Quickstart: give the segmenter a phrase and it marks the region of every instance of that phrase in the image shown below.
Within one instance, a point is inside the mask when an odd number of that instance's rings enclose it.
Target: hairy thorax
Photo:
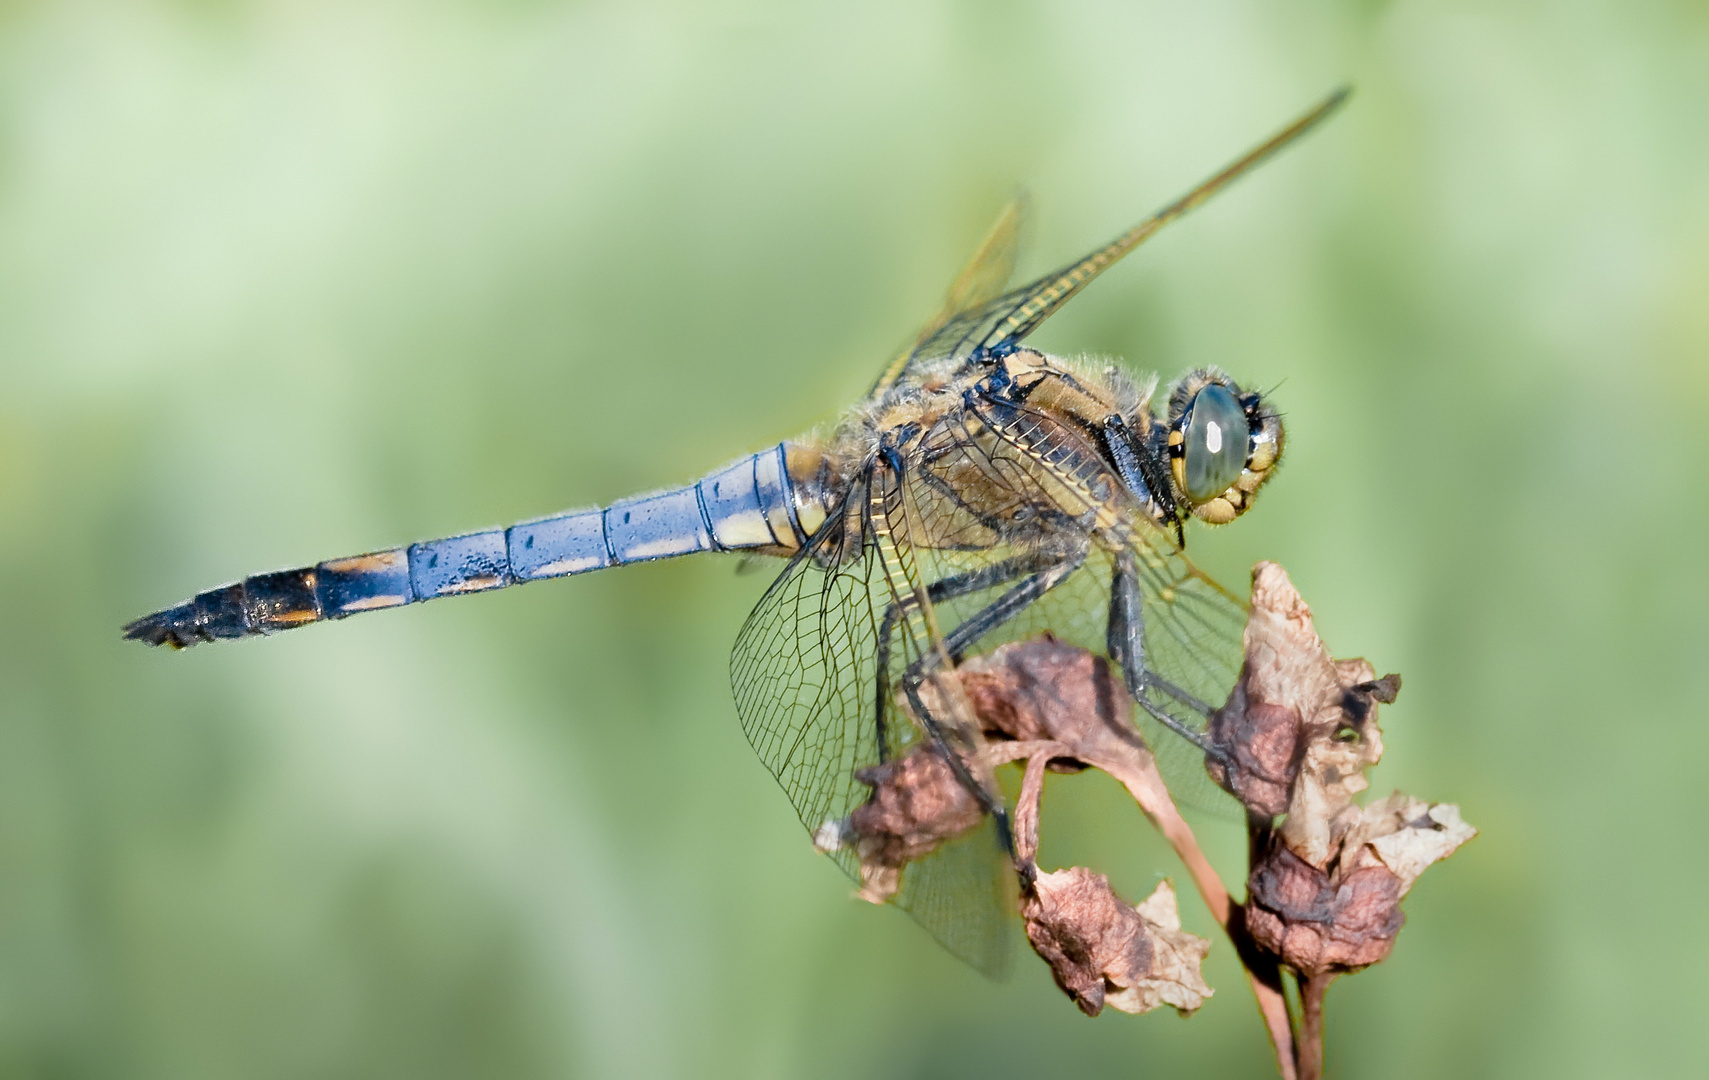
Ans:
[[[827,519],[841,519],[840,535],[819,557],[834,564],[855,556],[864,542],[875,489],[905,504],[913,530],[908,539],[913,546],[949,550],[1058,543],[1065,532],[1082,535],[1116,528],[1138,505],[1109,467],[1098,432],[1115,415],[1148,434],[1150,386],[1139,388],[1118,370],[1020,350],[995,361],[952,361],[933,366],[848,415],[827,438],[807,438],[790,443],[788,461],[802,525],[811,532]]]

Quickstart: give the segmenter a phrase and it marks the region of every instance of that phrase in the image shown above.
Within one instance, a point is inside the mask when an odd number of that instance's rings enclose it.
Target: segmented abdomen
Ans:
[[[816,525],[790,476],[790,444],[781,444],[739,460],[688,486],[621,501],[605,508],[574,512],[484,531],[258,575],[199,594],[181,604],[138,619],[124,628],[125,638],[180,648],[206,641],[269,634],[319,621],[453,595],[497,589],[524,582],[705,551],[765,549],[781,555],[796,551],[806,540],[801,517]]]

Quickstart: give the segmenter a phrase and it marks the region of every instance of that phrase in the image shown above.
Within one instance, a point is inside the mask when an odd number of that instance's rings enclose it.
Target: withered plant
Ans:
[[[1421,872],[1475,835],[1453,805],[1426,802],[1400,793],[1362,806],[1354,800],[1383,751],[1377,711],[1400,691],[1399,675],[1377,676],[1366,660],[1333,660],[1313,628],[1310,611],[1279,565],[1255,566],[1242,672],[1227,702],[1208,719],[1205,766],[1211,777],[1245,806],[1249,840],[1244,903],[1235,901],[1182,818],[1147,743],[1131,721],[1135,704],[1107,659],[1045,635],[969,659],[920,689],[927,699],[954,696],[957,711],[974,715],[983,730],[979,760],[961,763],[978,776],[1008,762],[1022,765],[1022,782],[1013,817],[1015,862],[1025,934],[1065,994],[1090,1017],[1107,1007],[1139,1014],[1167,1005],[1188,1016],[1213,994],[1200,969],[1211,943],[1181,929],[1173,886],[1166,879],[1138,905],[1118,897],[1104,875],[1083,867],[1044,871],[1036,863],[1044,773],[1099,769],[1120,782],[1171,846],[1241,960],[1284,1078],[1313,1080],[1323,1072],[1323,1000],[1330,982],[1388,957],[1404,919],[1399,904]],[[879,903],[895,895],[908,864],[980,823],[983,811],[938,747],[927,743],[899,759],[857,774],[873,794],[824,841],[853,847],[860,857],[862,897]]]

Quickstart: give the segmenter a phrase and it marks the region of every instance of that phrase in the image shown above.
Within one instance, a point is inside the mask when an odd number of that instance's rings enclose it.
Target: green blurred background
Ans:
[[[232,577],[589,504],[672,483],[836,415],[928,312],[1007,194],[1025,183],[1038,209],[1026,271],[1072,258],[1185,188],[1345,80],[1359,92],[1337,120],[1112,271],[1037,335],[1045,348],[1113,354],[1166,376],[1209,362],[1277,391],[1291,456],[1250,519],[1192,542],[1230,580],[1261,556],[1289,568],[1334,648],[1406,676],[1374,787],[1459,803],[1483,836],[1419,883],[1394,957],[1331,991],[1328,1056],[1341,1076],[1667,1076],[1706,1063],[1704,771],[1709,732],[1693,676],[1706,650],[1702,479],[1709,349],[1709,8],[1702,3],[914,4],[4,3],[0,4],[0,1075],[24,1077],[924,1077],[1265,1075],[1269,1052],[1225,941],[1208,964],[1218,995],[1197,1017],[1081,1017],[1028,953],[1001,986],[956,965],[899,912],[865,906],[807,840],[738,729],[726,680],[727,648],[766,579],[718,559],[627,569],[172,656],[119,641],[121,622]],[[1043,856],[1103,868],[1130,897],[1177,868],[1114,785],[1086,775],[1052,780]],[[1239,874],[1239,828],[1199,823],[1225,872]]]

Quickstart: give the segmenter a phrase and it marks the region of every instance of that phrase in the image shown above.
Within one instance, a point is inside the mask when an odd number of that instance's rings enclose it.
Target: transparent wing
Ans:
[[[871,788],[854,778],[857,769],[902,757],[924,737],[898,705],[893,692],[905,671],[931,647],[900,613],[896,589],[873,538],[866,491],[861,489],[788,565],[760,601],[739,633],[732,655],[732,681],[742,725],[756,751],[784,789],[809,832],[846,816],[868,798]],[[903,869],[901,890],[893,899],[953,954],[994,979],[1006,973],[1011,942],[1006,857],[990,820]],[[891,525],[905,539],[908,522],[919,520],[919,508],[907,505],[905,492],[891,508]],[[858,858],[845,848],[831,855],[851,878],[859,879]]]
[[[1242,636],[1247,615],[1244,605],[1190,563],[1167,532],[1144,524],[1130,543],[1141,586],[1147,703],[1189,730],[1202,731],[1208,720],[1208,710],[1220,707],[1234,687],[1243,657]],[[1012,620],[976,642],[967,655],[985,654],[1005,642],[1032,638],[1047,631],[1061,640],[1106,657],[1111,588],[1117,552],[1097,546],[1073,574]],[[1155,754],[1172,796],[1181,804],[1224,819],[1239,820],[1244,813],[1236,800],[1212,781],[1204,769],[1204,752],[1157,721],[1144,709],[1134,710],[1134,722]],[[954,610],[939,615],[949,623],[961,612]],[[1165,689],[1164,685],[1183,691],[1188,700]]]
[[[854,778],[855,769],[895,758],[906,748],[906,737],[895,729],[893,707],[878,697],[877,638],[884,608],[882,576],[871,548],[840,564],[837,553],[844,541],[840,520],[837,528],[823,529],[792,559],[762,597],[738,634],[732,656],[732,679],[738,713],[751,744],[782,787],[810,832],[828,820],[840,819],[866,799],[869,788]],[[887,676],[900,670],[893,661]]]
[[[918,354],[920,346],[963,312],[982,307],[998,296],[1013,275],[1019,246],[1019,238],[1030,206],[1025,192],[1020,192],[1007,203],[976,251],[948,291],[944,305],[910,345],[893,360],[872,388],[871,396],[880,395],[897,381],[907,368],[910,359]]]
[[[1239,669],[1244,611],[1237,600],[1191,566],[1168,533],[1144,516],[1089,444],[1040,416],[1027,439],[974,408],[945,417],[906,447],[904,478],[892,501],[871,499],[876,466],[767,591],[739,633],[732,657],[732,680],[743,729],[811,832],[846,816],[870,795],[855,770],[900,757],[924,738],[893,693],[910,665],[946,642],[963,657],[1044,632],[1107,656],[1111,584],[1118,558],[1132,561],[1141,591],[1147,702],[1192,730],[1204,727],[1209,709],[1224,702]],[[1012,936],[1006,920],[1004,855],[989,822],[903,870],[902,890],[894,899],[954,954],[990,975],[1003,970]],[[1139,711],[1136,718],[1178,795],[1193,805],[1233,805],[1207,778],[1197,749]],[[903,551],[905,591],[927,597],[933,628],[922,634],[905,617],[893,565],[888,567],[874,534],[886,530]],[[1030,583],[1066,570],[1061,582],[1005,620],[990,624],[991,611]],[[832,855],[850,876],[859,879],[857,857],[847,849]]]
[[[998,835],[994,819],[988,814],[977,828],[952,839],[904,871],[902,888],[892,902],[907,913],[949,952],[995,981],[1008,976],[1013,955],[1016,879]]]
[[[984,303],[1001,293],[1013,275],[1017,261],[1021,234],[1030,210],[1030,201],[1026,191],[1018,191],[1005,205],[976,252],[950,287],[944,307],[935,321],[945,321],[962,311]]]
[[[1350,91],[1343,87],[1264,142],[1183,196],[1083,258],[1027,284],[974,306],[967,306],[922,333],[911,353],[899,358],[886,373],[891,383],[905,378],[918,364],[945,357],[968,356],[981,349],[999,350],[1020,342],[1088,283],[1167,224],[1189,212],[1320,123],[1346,99]]]
[[[1035,565],[1055,552],[1080,559],[1074,572],[1008,620],[962,648],[962,655],[983,654],[1006,642],[1029,639],[1047,631],[1067,642],[1108,658],[1112,591],[1118,560],[1131,564],[1141,603],[1140,647],[1137,653],[1144,704],[1191,731],[1201,731],[1232,691],[1244,657],[1245,603],[1189,561],[1172,535],[1136,505],[1096,451],[1072,430],[1018,408],[1005,417],[997,413],[967,415],[946,424],[945,450],[933,453],[931,437],[922,442],[921,482],[933,484],[938,500],[932,540],[947,549],[964,543],[970,550],[935,552],[935,567],[978,558],[986,566]],[[1152,712],[1141,707],[1134,716],[1178,801],[1221,816],[1240,817],[1239,805],[1206,775],[1202,750],[1157,721]],[[936,613],[947,637],[978,614],[998,593],[995,588],[936,600]],[[973,494],[992,476],[998,481],[983,496]]]

